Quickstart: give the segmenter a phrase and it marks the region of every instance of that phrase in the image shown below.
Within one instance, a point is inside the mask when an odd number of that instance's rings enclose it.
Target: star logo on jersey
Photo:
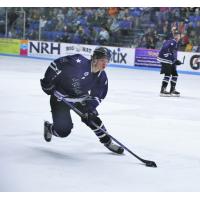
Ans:
[[[78,63],[81,63],[81,60],[79,58],[75,61]]]

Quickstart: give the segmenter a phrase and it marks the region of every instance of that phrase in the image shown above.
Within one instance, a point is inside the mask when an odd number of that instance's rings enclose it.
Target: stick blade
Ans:
[[[145,163],[147,167],[152,167],[156,168],[157,166],[155,162],[153,161],[146,161]]]

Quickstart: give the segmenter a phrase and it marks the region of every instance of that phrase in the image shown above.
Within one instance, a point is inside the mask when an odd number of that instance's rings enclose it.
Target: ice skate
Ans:
[[[180,97],[180,92],[179,92],[175,90],[174,90],[170,92],[170,95],[176,97]]]
[[[160,92],[160,96],[163,97],[170,97],[171,96],[169,92],[166,91],[166,88],[162,88]]]
[[[103,145],[111,151],[118,154],[123,154],[124,150],[121,146],[115,145],[117,144],[112,143],[112,141],[110,141],[106,144]]]
[[[44,124],[44,137],[45,141],[50,142],[52,138],[52,124],[47,121],[45,121]]]
[[[170,91],[170,95],[173,97],[180,97],[180,92],[176,91],[175,89],[175,85],[172,84],[171,87]]]

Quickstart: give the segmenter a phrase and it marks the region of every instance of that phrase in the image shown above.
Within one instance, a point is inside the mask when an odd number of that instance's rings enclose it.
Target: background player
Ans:
[[[160,51],[158,56],[158,60],[161,64],[161,74],[164,74],[164,78],[163,78],[161,87],[160,96],[180,96],[180,94],[179,92],[175,90],[178,77],[178,75],[176,67],[177,65],[181,65],[183,63],[177,59],[178,43],[181,37],[181,33],[176,30],[176,31],[173,32],[173,38],[171,38],[165,41]],[[170,92],[167,92],[166,89],[168,85],[169,79],[171,85]],[[171,77],[171,81],[170,79]]]

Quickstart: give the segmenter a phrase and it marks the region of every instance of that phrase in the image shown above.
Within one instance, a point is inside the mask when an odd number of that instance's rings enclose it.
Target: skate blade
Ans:
[[[160,97],[171,97],[171,95],[169,94],[160,94]]]
[[[179,95],[174,94],[171,94],[171,97],[180,97],[180,93]]]

